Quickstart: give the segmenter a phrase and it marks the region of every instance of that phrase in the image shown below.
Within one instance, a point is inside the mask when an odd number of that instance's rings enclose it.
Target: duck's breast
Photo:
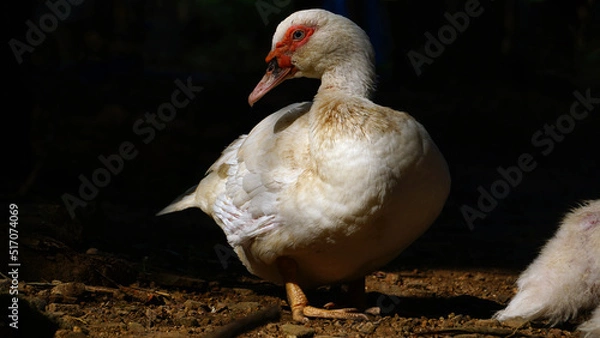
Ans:
[[[327,126],[320,122],[319,127],[330,130],[319,131],[312,122],[304,168],[295,180],[279,192],[276,218],[282,225],[254,239],[250,245],[238,250],[251,271],[265,279],[277,280],[278,276],[272,262],[279,254],[293,257],[300,265],[299,277],[304,284],[319,284],[355,278],[388,262],[419,236],[430,225],[440,212],[449,191],[449,176],[445,161],[424,128],[409,115],[385,108],[381,110],[358,116],[355,121],[339,120],[339,125]]]

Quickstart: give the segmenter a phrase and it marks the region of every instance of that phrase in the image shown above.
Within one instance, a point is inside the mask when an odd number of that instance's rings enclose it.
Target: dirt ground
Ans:
[[[453,235],[443,234],[434,227],[398,258],[381,270],[366,276],[368,306],[379,306],[381,315],[370,315],[370,321],[332,320],[314,319],[303,325],[294,323],[282,288],[249,275],[238,260],[228,250],[218,228],[214,226],[203,229],[205,237],[198,237],[194,251],[177,261],[177,253],[167,251],[138,259],[125,253],[107,253],[94,248],[76,250],[52,237],[40,235],[21,237],[21,251],[25,277],[19,286],[22,299],[30,305],[20,302],[21,337],[157,337],[452,337],[578,337],[575,328],[587,315],[552,328],[546,322],[528,323],[518,321],[503,323],[490,319],[494,312],[500,310],[514,294],[518,269],[491,264],[489,268],[475,268],[470,264],[490,257],[485,252],[486,243],[475,241],[465,250],[474,233],[457,229]],[[344,287],[332,286],[308,291],[308,297],[313,305],[322,306],[328,302],[345,303]],[[52,221],[60,220],[59,208],[24,205],[22,213],[47,218],[46,226],[52,227]],[[201,214],[192,211],[171,222],[199,218]],[[6,293],[11,281],[4,279],[0,293]],[[497,237],[498,255],[503,257],[502,241]],[[469,256],[472,262],[462,267],[459,261],[465,262]],[[14,329],[1,337],[14,336]],[[25,219],[35,225],[35,219]],[[54,219],[47,215],[56,212]]]
[[[432,270],[413,270],[375,273],[366,277],[369,299],[372,305],[380,305],[384,313],[380,316],[373,316],[370,321],[327,320],[315,319],[304,325],[294,323],[280,287],[242,276],[231,280],[232,284],[215,281],[194,280],[181,277],[183,281],[172,275],[161,276],[167,280],[162,285],[139,283],[126,286],[102,287],[80,283],[31,283],[23,285],[23,294],[33,307],[41,310],[59,330],[53,337],[237,337],[237,332],[243,332],[238,337],[386,337],[578,337],[573,331],[573,322],[558,328],[549,328],[542,323],[513,322],[501,324],[489,318],[489,314],[498,309],[513,295],[514,274],[500,271]],[[311,293],[313,303],[321,305],[337,292],[324,288]],[[234,329],[231,325],[254,315],[260,315]],[[198,287],[177,287],[167,283],[190,283]]]
[[[251,329],[239,337],[386,337],[573,337],[572,327],[548,328],[535,324],[513,322],[502,325],[489,318],[489,313],[498,309],[512,294],[513,274],[497,271],[410,270],[412,271],[380,272],[367,276],[367,288],[373,305],[380,304],[385,313],[381,316],[373,316],[371,321],[314,320],[304,325],[293,324],[290,312],[281,296],[281,291],[277,286],[266,284],[251,278],[238,278],[236,286],[216,281],[186,281],[204,286],[196,290],[164,285],[134,285],[120,288],[68,283],[53,285],[49,283],[34,283],[23,286],[25,297],[35,307],[43,307],[46,316],[56,323],[59,329],[54,337],[235,337],[234,330],[220,332],[225,327],[252,315],[262,315],[254,320],[259,327],[252,329],[252,322],[241,327]],[[325,288],[312,294],[314,303],[322,302],[334,293]],[[281,318],[272,310],[273,306],[282,308]]]

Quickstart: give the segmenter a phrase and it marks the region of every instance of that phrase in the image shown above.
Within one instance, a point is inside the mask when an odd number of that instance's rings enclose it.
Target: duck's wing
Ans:
[[[312,102],[304,102],[290,105],[270,115],[256,125],[248,135],[243,135],[228,146],[217,161],[209,169],[205,177],[194,190],[190,190],[157,214],[160,215],[193,207],[198,207],[215,219],[227,236],[229,243],[233,246],[239,245],[277,226],[276,213],[279,194],[287,185],[295,181],[305,167],[308,144],[307,133],[308,123],[304,116],[310,109]]]

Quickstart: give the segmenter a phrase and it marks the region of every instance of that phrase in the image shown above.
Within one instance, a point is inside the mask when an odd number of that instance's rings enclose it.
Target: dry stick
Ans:
[[[113,293],[119,289],[114,288],[95,286],[91,286],[81,283],[79,284],[83,284],[86,292],[96,292],[109,293]],[[27,282],[24,284],[28,286],[43,287],[55,287],[60,284],[53,283],[37,282]],[[63,283],[61,284],[65,284],[67,283]]]
[[[97,286],[93,286],[85,285],[85,291],[92,293],[111,293],[115,294],[114,293],[119,290],[115,288]]]
[[[166,292],[151,290],[143,288],[130,287],[124,286],[118,283],[110,278],[99,271],[95,270],[99,275],[118,287],[118,289],[135,298],[139,300],[143,300],[144,296],[147,296],[148,294],[162,296],[168,298],[172,298],[172,295]],[[139,292],[145,292],[147,295],[139,295]]]
[[[258,327],[270,322],[279,320],[281,316],[281,308],[278,306],[272,306],[270,307],[236,320],[222,327],[211,333],[207,334],[204,338],[232,338]]]
[[[92,286],[81,283],[79,283],[84,285],[84,291],[92,293],[104,293],[113,294],[117,291],[120,291],[130,296],[139,301],[143,302],[147,302],[150,298],[150,296],[159,296],[167,298],[173,298],[172,295],[166,292],[162,291],[145,289],[141,288],[129,287],[123,286],[109,279],[112,282],[117,285],[117,288],[106,287],[100,286]],[[39,287],[54,287],[59,284],[49,283],[29,282],[25,284],[27,285]]]
[[[40,282],[27,282],[24,284],[29,286],[44,287],[54,287],[58,285],[59,284],[54,283]]]
[[[136,292],[145,292],[150,294],[154,294],[160,296],[162,296],[168,298],[173,298],[173,296],[169,293],[165,291],[156,290],[138,287],[130,286],[126,286],[118,285],[119,289],[124,290],[130,290]]]

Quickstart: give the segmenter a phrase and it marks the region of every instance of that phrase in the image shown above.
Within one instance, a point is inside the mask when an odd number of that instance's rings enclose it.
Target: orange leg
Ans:
[[[277,259],[279,271],[282,276],[284,281],[289,305],[292,311],[293,320],[300,322],[304,322],[308,321],[308,317],[320,318],[339,319],[369,320],[365,314],[354,312],[357,310],[352,308],[338,309],[331,310],[327,309],[316,308],[309,305],[306,296],[300,287],[296,282],[297,264],[294,260],[286,257],[281,257]]]

